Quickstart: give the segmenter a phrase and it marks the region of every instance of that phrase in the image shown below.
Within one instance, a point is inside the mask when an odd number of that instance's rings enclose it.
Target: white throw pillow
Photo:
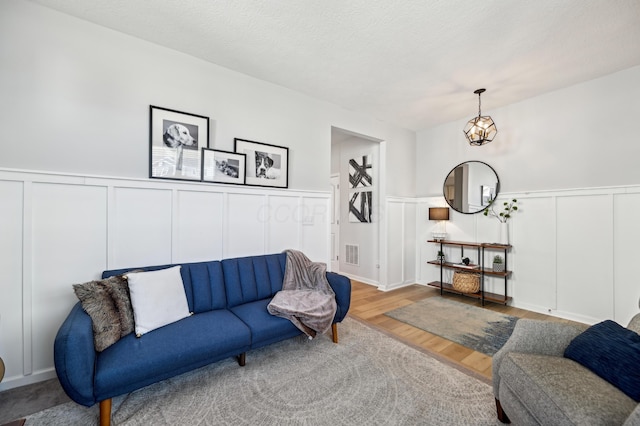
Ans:
[[[180,271],[180,266],[154,271],[126,273],[134,316],[135,332],[138,337],[148,332],[184,318],[190,314]]]

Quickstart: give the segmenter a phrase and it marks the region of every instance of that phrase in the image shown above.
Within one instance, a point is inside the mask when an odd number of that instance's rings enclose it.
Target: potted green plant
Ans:
[[[445,255],[443,251],[441,250],[439,250],[437,254],[437,260],[442,263],[446,262],[445,261]]]
[[[495,210],[495,203],[496,199],[495,198],[490,201],[489,206],[485,209],[483,214],[486,216],[490,216],[495,217],[502,223],[506,223],[511,217],[512,213],[518,210],[517,203],[517,199],[512,199],[511,202],[503,202],[503,211],[497,212]]]
[[[496,272],[504,272],[505,268],[502,256],[498,255],[495,255],[493,259],[493,271]]]

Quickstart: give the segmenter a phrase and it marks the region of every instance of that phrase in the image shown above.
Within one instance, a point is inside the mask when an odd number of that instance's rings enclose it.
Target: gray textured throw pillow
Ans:
[[[82,284],[74,284],[73,288],[76,295],[80,301],[83,308],[92,319],[94,336],[94,343],[96,351],[100,352],[107,348],[120,339],[121,335],[121,326],[118,311],[112,298],[109,294],[105,286],[99,281],[92,281]]]
[[[118,313],[121,330],[120,336],[123,337],[133,332],[134,330],[134,319],[128,284],[126,279],[123,275],[118,275],[102,280],[101,282],[113,300]]]

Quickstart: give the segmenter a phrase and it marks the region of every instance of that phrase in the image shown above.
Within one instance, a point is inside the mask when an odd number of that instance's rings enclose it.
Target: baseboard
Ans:
[[[551,316],[577,322],[591,325],[599,322],[599,320],[589,317],[573,313],[565,312],[547,308],[540,306],[529,304],[517,303],[517,300],[514,298],[511,306],[529,311]]]
[[[340,272],[340,274],[345,276],[352,280],[360,282],[366,284],[374,286],[379,288],[380,286],[379,282],[367,278],[356,276],[358,275],[349,274],[344,272]]]
[[[31,375],[27,376],[9,377],[10,378],[5,377],[4,379],[0,384],[0,392],[3,391],[28,385],[48,380],[57,377],[55,369],[51,368],[52,369],[41,370]]]
[[[389,284],[388,286],[379,286],[378,289],[385,292],[394,290],[409,286],[416,284],[417,283],[413,280],[409,281],[407,281]]]

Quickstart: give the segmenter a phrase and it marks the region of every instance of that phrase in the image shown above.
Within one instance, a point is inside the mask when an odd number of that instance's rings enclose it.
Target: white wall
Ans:
[[[640,66],[494,110],[483,110],[484,114],[492,115],[499,131],[493,142],[481,147],[472,147],[467,143],[462,131],[467,120],[473,116],[474,111],[469,111],[469,117],[417,133],[416,161],[421,171],[417,176],[416,195],[421,196],[441,195],[444,178],[455,165],[468,160],[479,160],[488,163],[496,170],[501,182],[501,190],[511,192],[640,184],[637,159],[640,154],[637,119],[640,115]]]
[[[397,170],[390,191],[414,196],[414,167],[405,163],[415,148],[415,133],[220,67],[189,56],[88,23],[22,0],[0,1],[0,125],[5,131],[0,158],[1,239],[0,244],[2,295],[0,302],[0,353],[8,367],[2,390],[53,376],[52,345],[55,332],[75,300],[70,284],[96,278],[104,268],[200,260],[278,252],[286,248],[300,248],[314,260],[329,262],[330,143],[332,126],[383,139],[390,152],[388,163]],[[235,136],[289,147],[289,190],[285,190],[148,180],[148,118],[149,104],[211,117],[210,147],[232,151]]]
[[[281,87],[243,75],[184,54],[95,25],[25,1],[9,0],[0,2],[0,93],[4,102],[0,103],[0,124],[14,129],[4,146],[0,161],[0,167],[137,178],[148,177],[148,114],[149,104],[211,117],[210,147],[233,151],[233,139],[237,137],[290,147],[290,188],[325,191],[329,189],[331,125],[383,139],[398,151],[413,150],[415,134]],[[402,182],[397,195],[414,194],[413,171],[405,165],[396,176]],[[403,155],[393,154],[391,162],[399,165],[407,162]]]
[[[515,306],[591,323],[609,318],[625,325],[638,310],[640,291],[632,272],[638,253],[637,243],[640,231],[637,219],[640,173],[636,163],[640,155],[637,132],[640,109],[640,66],[631,69],[492,111],[482,111],[493,117],[500,131],[492,143],[482,147],[469,147],[462,133],[465,120],[446,124],[418,134],[417,161],[429,172],[417,179],[417,193],[430,198],[420,198],[417,227],[420,240],[417,249],[420,283],[434,280],[435,268],[423,262],[435,258],[435,247],[424,242],[429,238],[432,225],[422,220],[424,209],[431,205],[443,205],[441,192],[444,179],[451,168],[463,161],[480,159],[495,168],[501,183],[501,199],[518,198],[520,206],[511,223],[514,274],[508,288]],[[447,227],[451,239],[494,242],[497,237],[497,220],[479,215],[463,215],[453,211]]]

